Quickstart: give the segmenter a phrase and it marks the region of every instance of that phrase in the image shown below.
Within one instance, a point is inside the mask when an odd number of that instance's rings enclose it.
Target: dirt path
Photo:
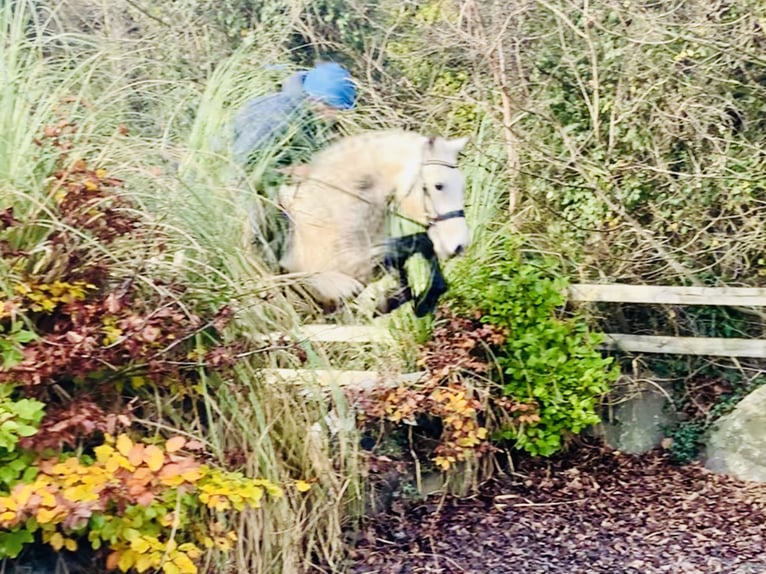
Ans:
[[[353,574],[456,573],[487,574],[648,574],[661,573],[684,574],[766,574],[766,485],[747,484],[709,473],[698,465],[672,466],[661,452],[631,457],[592,446],[583,446],[559,460],[520,463],[516,474],[486,484],[478,494],[466,499],[447,498],[439,509],[440,496],[396,510],[368,524],[354,553]]]

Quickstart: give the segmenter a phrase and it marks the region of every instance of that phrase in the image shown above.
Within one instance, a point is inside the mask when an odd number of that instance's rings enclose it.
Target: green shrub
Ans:
[[[618,373],[610,357],[603,357],[597,348],[602,339],[599,334],[590,332],[584,318],[576,314],[566,317],[561,310],[565,302],[566,281],[547,272],[550,262],[541,260],[540,265],[522,261],[514,238],[503,238],[500,242],[500,258],[490,265],[472,265],[472,273],[463,275],[471,278],[457,286],[452,295],[454,301],[463,312],[478,312],[483,322],[506,330],[506,339],[498,351],[497,361],[503,373],[502,384],[503,393],[517,403],[537,405],[537,411],[532,417],[528,414],[500,432],[498,438],[515,441],[515,446],[534,455],[548,456],[559,450],[566,434],[580,432],[583,428],[599,422],[598,402]]]
[[[37,400],[25,398],[15,401],[11,397],[14,387],[9,384],[0,384],[0,453],[13,450],[20,439],[35,433],[43,416],[44,404]]]
[[[0,384],[0,493],[19,480],[32,480],[36,473],[36,468],[30,465],[35,457],[17,447],[20,440],[35,433],[43,417],[45,405],[38,400],[26,398],[16,399],[12,398],[16,386],[9,384]],[[3,554],[0,541],[0,557]]]

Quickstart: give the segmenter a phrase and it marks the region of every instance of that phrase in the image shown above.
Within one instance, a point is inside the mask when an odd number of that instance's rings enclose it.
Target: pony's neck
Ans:
[[[414,133],[408,133],[408,137],[403,141],[401,135],[392,137],[392,148],[385,153],[381,153],[381,160],[387,173],[395,174],[393,179],[394,189],[390,190],[391,196],[398,201],[409,195],[419,179],[421,171],[425,146],[428,138]]]

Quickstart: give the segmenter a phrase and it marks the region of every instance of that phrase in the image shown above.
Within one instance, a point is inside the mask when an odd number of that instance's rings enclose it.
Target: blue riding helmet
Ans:
[[[324,62],[317,65],[306,73],[303,83],[303,90],[309,96],[337,109],[349,109],[354,107],[356,96],[356,88],[348,70],[336,63],[330,62]]]

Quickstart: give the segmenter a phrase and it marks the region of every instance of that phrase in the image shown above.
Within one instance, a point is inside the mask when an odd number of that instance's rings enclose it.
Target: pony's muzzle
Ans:
[[[435,252],[440,259],[445,260],[458,256],[464,253],[470,244],[470,231],[464,217],[459,217],[446,220],[440,221],[429,228],[428,234],[434,245]]]

